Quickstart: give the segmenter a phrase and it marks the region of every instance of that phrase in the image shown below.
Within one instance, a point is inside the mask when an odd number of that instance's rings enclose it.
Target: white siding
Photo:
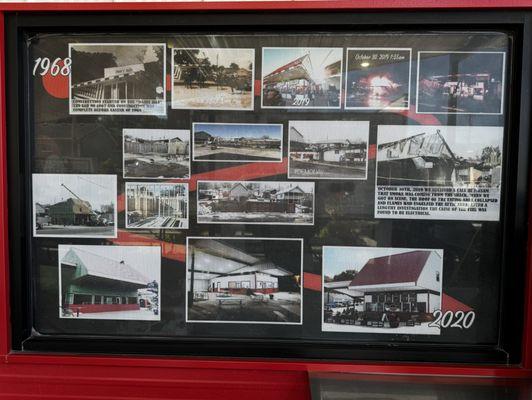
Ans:
[[[257,288],[278,288],[278,278],[276,277],[261,273],[257,273],[256,276],[257,284]],[[262,286],[261,284],[262,281]]]
[[[215,287],[219,287],[221,289],[225,289],[229,288],[229,282],[237,282],[240,284],[237,286],[233,286],[230,288],[243,288],[242,282],[249,282],[249,287],[253,289],[255,277],[251,273],[246,275],[224,276],[215,278],[211,280],[211,288],[213,283],[215,284]]]
[[[435,291],[441,293],[442,282],[443,274],[442,268],[443,260],[443,250],[433,250],[430,254],[424,267],[418,279],[417,284],[418,287]]]
[[[345,151],[335,150],[328,150],[323,153],[323,160],[329,162],[339,162],[342,155],[345,154]],[[338,151],[337,155],[336,152],[336,151]]]
[[[430,296],[429,309],[427,310],[429,313],[433,313],[435,310],[440,309],[441,309],[441,297],[438,295],[432,294],[428,295]]]
[[[209,280],[197,279],[195,279],[194,282],[194,292],[203,291],[208,291],[209,285]],[[190,289],[190,278],[188,283]]]

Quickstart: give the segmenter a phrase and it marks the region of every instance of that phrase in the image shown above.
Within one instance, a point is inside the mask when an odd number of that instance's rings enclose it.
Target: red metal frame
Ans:
[[[138,3],[35,3],[0,3],[0,394],[2,398],[54,398],[70,399],[110,397],[124,399],[166,398],[225,399],[238,397],[260,399],[310,399],[308,372],[332,372],[463,376],[521,378],[532,378],[532,197],[530,202],[529,223],[529,236],[526,285],[527,289],[524,319],[524,335],[522,364],[517,366],[476,366],[403,363],[311,362],[275,360],[199,359],[189,358],[23,354],[10,352],[9,273],[7,199],[7,159],[5,107],[4,12],[101,11],[120,11],[279,10],[333,11],[342,10],[447,9],[532,9],[532,0],[484,0],[480,2],[473,0],[365,0],[291,1]]]

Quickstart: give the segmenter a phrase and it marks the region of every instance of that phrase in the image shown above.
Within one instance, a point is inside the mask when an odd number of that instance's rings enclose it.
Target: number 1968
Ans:
[[[70,75],[71,59],[69,58],[62,59],[57,57],[53,62],[47,57],[42,58],[40,57],[34,61],[33,76],[37,73],[42,76],[43,76],[49,73],[53,76],[61,75],[66,76]]]

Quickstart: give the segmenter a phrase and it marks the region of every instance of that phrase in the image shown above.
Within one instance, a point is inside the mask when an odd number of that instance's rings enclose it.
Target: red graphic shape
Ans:
[[[172,88],[172,79],[170,74],[167,74],[166,77],[166,90],[167,92],[171,92]]]
[[[442,312],[450,311],[454,312],[461,311],[466,312],[474,310],[472,308],[449,296],[444,293],[443,292],[442,297],[441,306]]]
[[[261,94],[261,80],[257,79],[254,83],[254,96],[260,96]]]
[[[161,253],[162,257],[172,260],[183,262],[185,261],[185,253],[186,255],[185,245],[172,243],[163,241],[142,235],[123,230],[118,230],[118,237],[113,239],[109,239],[114,245],[127,245],[131,246],[136,245],[140,245],[144,246],[148,245],[161,247]]]
[[[54,76],[53,77],[49,70],[45,75],[42,76],[42,83],[44,88],[49,95],[56,98],[61,99],[67,99],[69,96],[69,76],[62,75],[60,73]],[[59,60],[57,64],[61,69],[63,66],[63,60]]]
[[[304,275],[303,284],[303,288],[315,291],[321,291],[322,282],[321,281],[321,276],[317,274],[305,272]]]
[[[370,144],[368,148],[368,160],[372,160],[376,158],[377,146],[374,144]]]
[[[415,105],[412,105],[409,110],[398,111],[397,113],[403,115],[412,120],[415,121],[421,125],[441,125],[441,123],[437,117],[432,114],[417,114]]]

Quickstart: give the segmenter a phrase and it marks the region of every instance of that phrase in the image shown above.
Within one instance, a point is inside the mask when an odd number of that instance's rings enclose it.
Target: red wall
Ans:
[[[107,312],[116,311],[139,310],[140,306],[137,304],[73,304],[68,306],[74,313],[80,312],[81,313],[90,313]]]

